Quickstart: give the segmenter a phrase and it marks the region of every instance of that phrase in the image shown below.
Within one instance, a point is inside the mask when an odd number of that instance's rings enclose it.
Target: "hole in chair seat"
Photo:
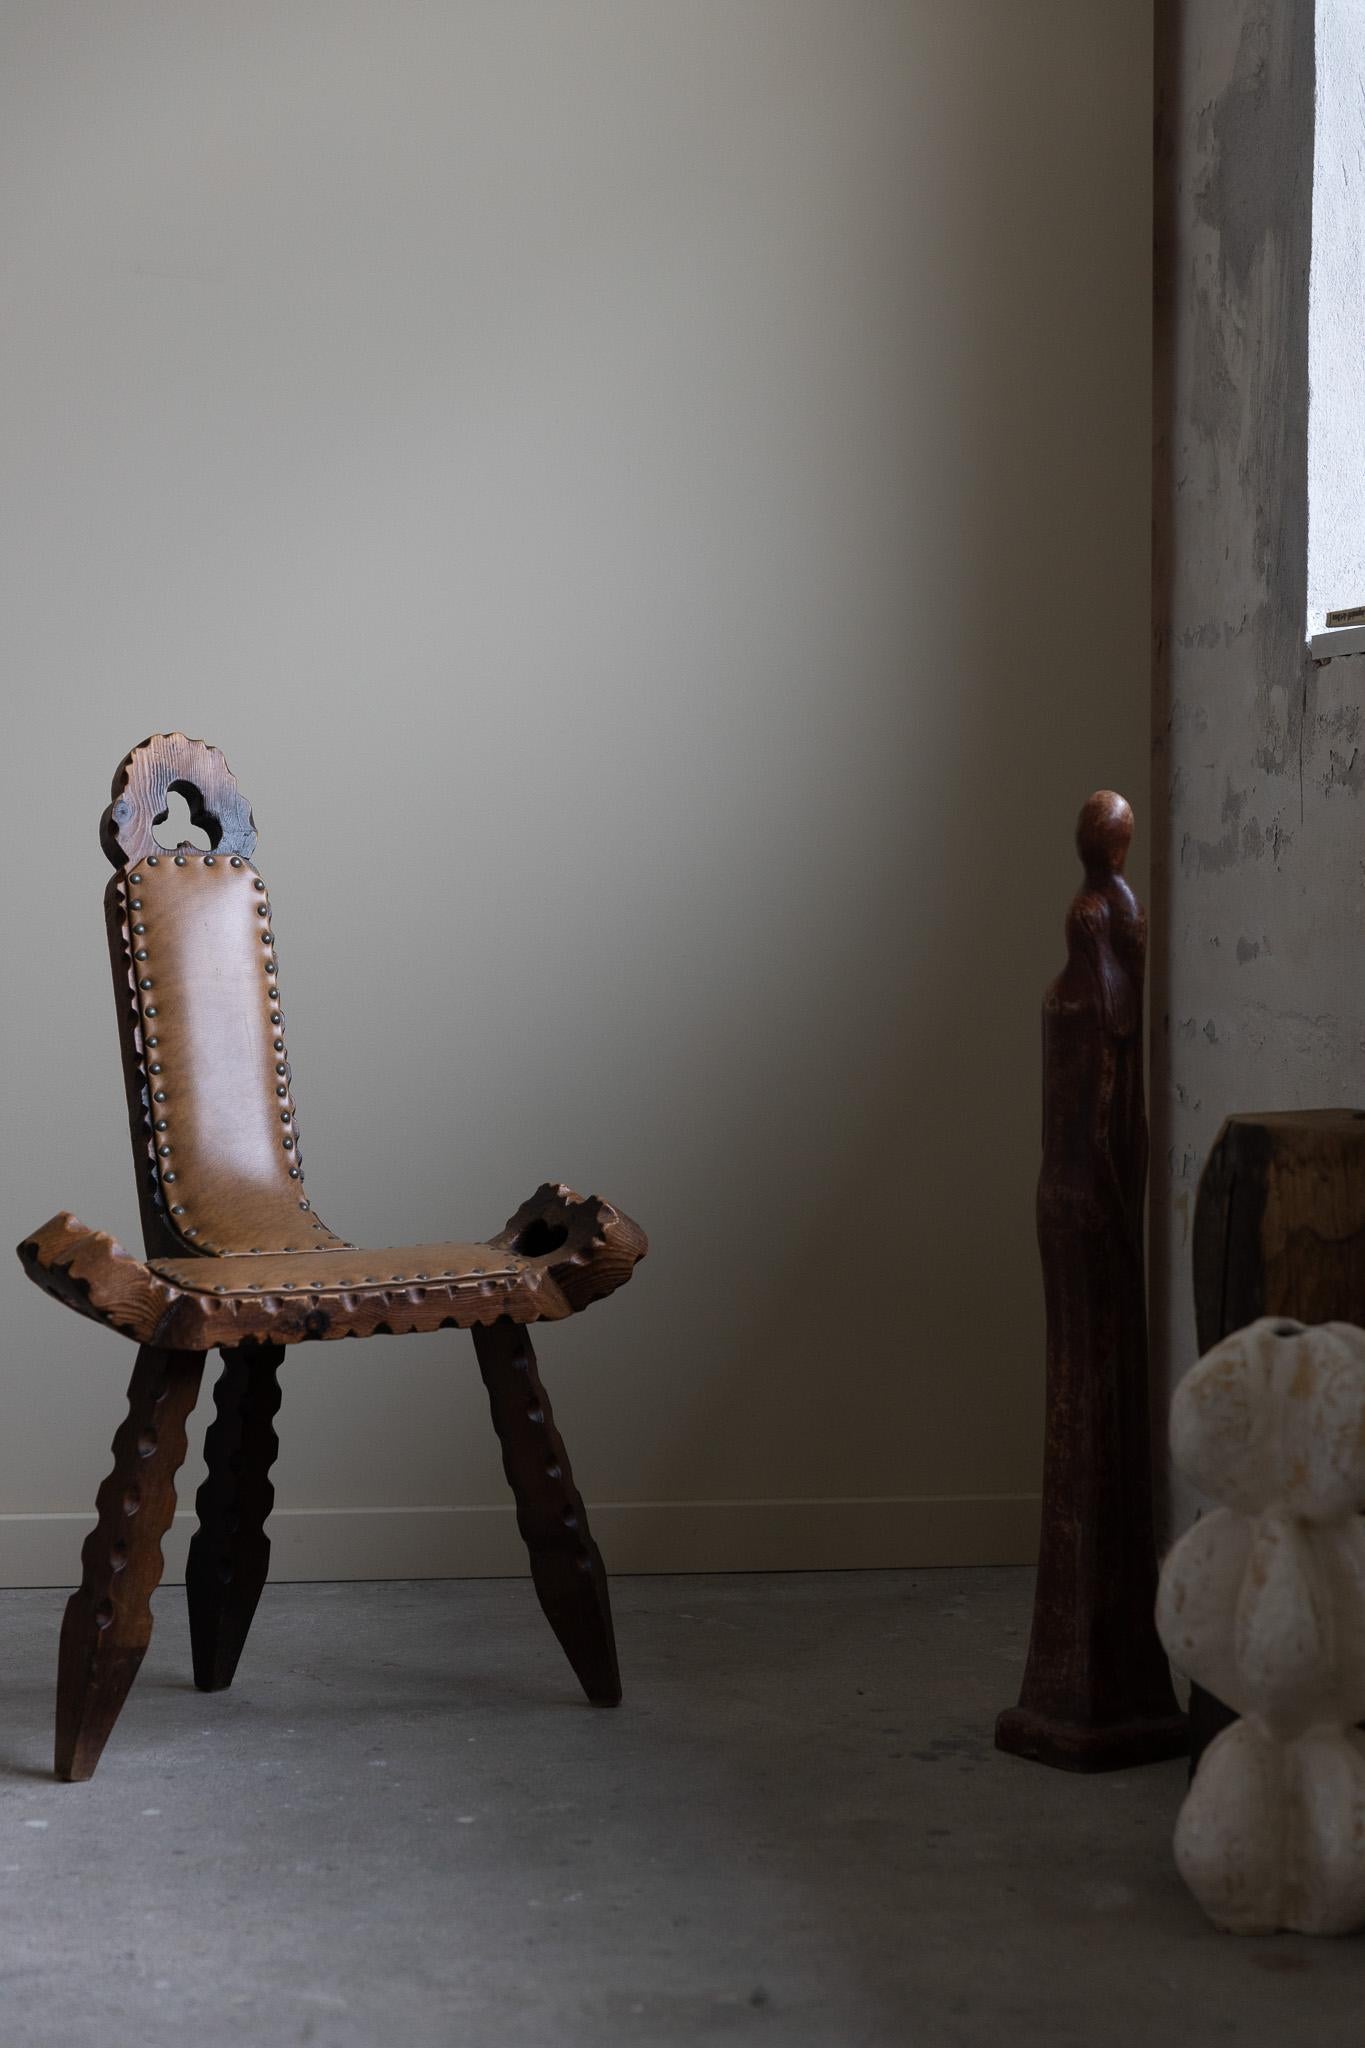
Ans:
[[[565,1243],[568,1235],[567,1227],[562,1224],[549,1224],[542,1218],[536,1218],[526,1225],[514,1241],[514,1249],[520,1254],[529,1258],[541,1258],[556,1250]]]

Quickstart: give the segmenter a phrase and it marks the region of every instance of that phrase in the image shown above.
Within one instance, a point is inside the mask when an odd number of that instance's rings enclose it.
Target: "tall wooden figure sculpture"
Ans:
[[[1188,1738],[1153,1622],[1156,1573],[1151,1484],[1143,1210],[1148,1158],[1143,1078],[1143,999],[1147,919],[1122,873],[1134,822],[1123,797],[1101,790],[1081,810],[1076,839],[1086,878],[1067,915],[1067,966],[1046,993],[1043,1012],[1043,1156],[1036,1207],[1047,1316],[1047,1409],[1041,1550],[1027,1666],[1019,1704],[997,1720],[998,1748],[1080,1772],[1112,1769],[1184,1753]]]

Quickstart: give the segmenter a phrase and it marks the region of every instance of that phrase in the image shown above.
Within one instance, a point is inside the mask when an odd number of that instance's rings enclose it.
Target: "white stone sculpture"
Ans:
[[[1236,1932],[1346,1933],[1365,1925],[1365,1736],[1355,1729],[1365,1712],[1365,1331],[1343,1323],[1316,1326],[1264,1319],[1218,1343],[1179,1384],[1172,1403],[1170,1434],[1174,1463],[1200,1491],[1220,1503],[1178,1542],[1161,1569],[1157,1628],[1173,1664],[1243,1716],[1209,1744],[1178,1818],[1174,1855],[1183,1878],[1216,1925]]]

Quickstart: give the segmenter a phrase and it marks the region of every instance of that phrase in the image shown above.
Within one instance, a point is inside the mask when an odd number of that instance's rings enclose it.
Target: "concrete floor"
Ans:
[[[7,1696],[0,1764],[0,2037],[3,2048],[113,2048],[122,2042],[314,2048],[543,2048],[746,2041],[848,2048],[1138,2048],[1236,2042],[1239,2048],[1358,2048],[1365,2037],[1365,1944],[1221,1938],[1206,1925],[1174,1875],[1168,1843],[1184,1775],[1179,1764],[1084,1781],[996,1755],[992,1716],[1015,1696],[1025,1642],[1030,1573],[925,1572],[620,1580],[614,1590],[627,1703],[613,1714],[583,1704],[524,1582],[440,1582],[269,1588],[234,1691],[205,1699],[192,1690],[182,1594],[166,1587],[144,1672],[93,1783],[59,1787],[47,1775],[59,1594],[0,1594]]]

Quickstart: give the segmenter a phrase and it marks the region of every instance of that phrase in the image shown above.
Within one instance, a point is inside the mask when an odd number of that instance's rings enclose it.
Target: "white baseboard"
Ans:
[[[1036,1561],[1040,1510],[1036,1494],[904,1498],[590,1504],[591,1525],[612,1574],[712,1572],[1028,1564]],[[270,1519],[273,1580],[298,1581],[508,1576],[525,1572],[525,1557],[511,1505],[489,1507],[281,1509]],[[0,1587],[70,1586],[79,1578],[80,1549],[94,1517],[87,1513],[0,1514]],[[166,1581],[180,1583],[195,1518],[192,1509],[179,1513],[165,1543]]]

